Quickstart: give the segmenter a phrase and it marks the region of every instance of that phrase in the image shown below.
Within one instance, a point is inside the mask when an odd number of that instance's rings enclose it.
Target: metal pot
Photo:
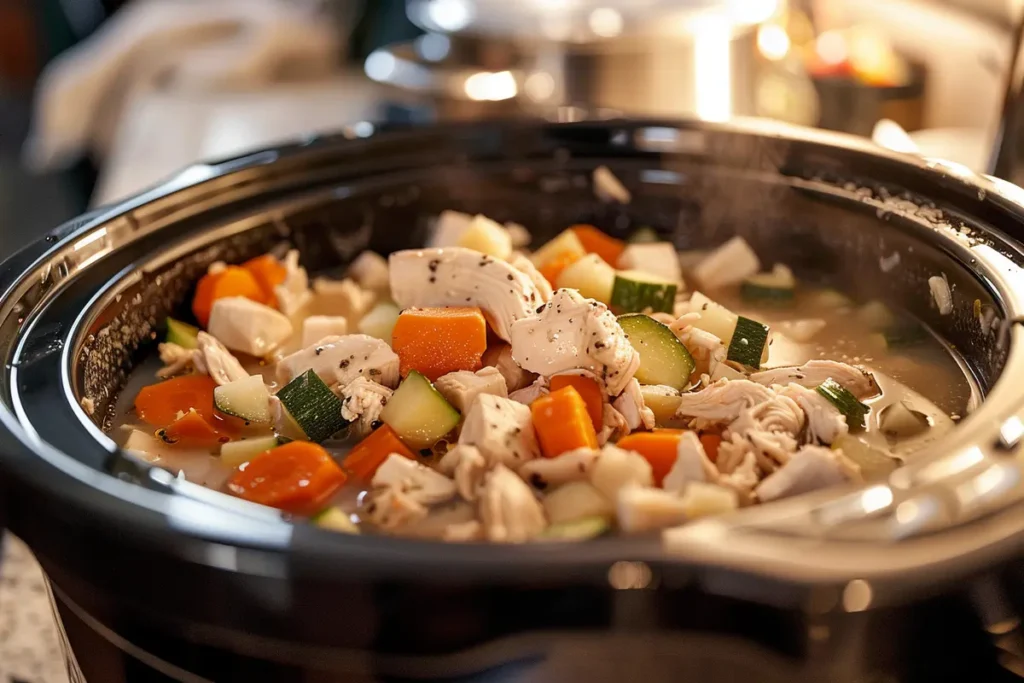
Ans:
[[[374,680],[667,680],[692,670],[708,681],[938,680],[994,680],[1009,656],[988,637],[1013,635],[1022,586],[1011,579],[1021,564],[1024,485],[1016,452],[1024,430],[1024,393],[1013,379],[1024,373],[1024,270],[1024,199],[1019,188],[952,167],[883,151],[859,139],[760,122],[719,125],[695,122],[619,120],[570,124],[486,123],[316,138],[231,160],[190,167],[152,191],[71,222],[0,266],[0,351],[7,365],[0,379],[0,507],[11,529],[29,543],[46,571],[74,654],[89,681]],[[670,537],[613,538],[580,545],[458,545],[330,534],[172,477],[120,452],[105,431],[125,376],[153,346],[160,321],[184,305],[194,281],[212,260],[241,260],[289,239],[312,271],[336,268],[366,247],[383,253],[423,243],[427,218],[448,207],[523,223],[541,242],[571,223],[590,222],[620,236],[639,225],[652,226],[682,249],[701,248],[742,233],[767,262],[786,262],[803,281],[831,283],[861,298],[880,298],[913,312],[958,351],[987,400],[943,442],[871,488],[831,490],[690,525]],[[628,207],[595,200],[586,178],[604,163],[634,192]],[[942,316],[931,304],[927,278],[943,272],[953,291],[954,313]],[[979,325],[976,307],[992,307],[1000,323]],[[879,259],[900,253],[901,267],[883,275]]]

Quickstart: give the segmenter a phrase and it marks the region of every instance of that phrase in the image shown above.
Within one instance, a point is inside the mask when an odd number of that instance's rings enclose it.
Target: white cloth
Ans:
[[[342,48],[333,24],[322,16],[315,0],[138,0],[123,9],[89,39],[58,57],[46,68],[40,80],[32,127],[25,150],[25,163],[34,170],[56,169],[74,161],[89,150],[104,158],[123,108],[138,92],[156,89],[203,91],[251,88],[288,76],[325,74],[337,64]],[[153,131],[154,136],[168,132]]]

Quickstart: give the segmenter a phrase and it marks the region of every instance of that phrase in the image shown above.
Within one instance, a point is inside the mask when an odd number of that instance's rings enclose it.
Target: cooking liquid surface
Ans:
[[[865,402],[871,407],[864,431],[856,434],[868,442],[905,459],[945,434],[981,400],[980,392],[948,348],[929,332],[918,342],[904,348],[886,349],[873,338],[868,327],[855,316],[856,307],[837,307],[820,304],[820,290],[802,288],[793,302],[784,306],[754,306],[742,300],[736,288],[707,291],[708,296],[739,314],[768,324],[775,332],[764,369],[797,365],[816,359],[835,360],[862,366],[873,373],[883,393]],[[189,481],[222,491],[233,470],[223,465],[215,452],[167,447],[148,453],[149,461],[174,473],[182,472]],[[137,419],[133,401],[141,388],[157,381],[156,373],[162,366],[155,355],[136,368],[118,399],[116,411],[117,421],[112,436],[122,446],[133,428],[151,434],[155,429]],[[897,443],[888,439],[878,428],[879,413],[888,405],[901,401],[927,416],[932,427],[923,434]],[[429,536],[447,524],[474,519],[472,506],[460,501],[433,513],[422,522],[400,530],[400,534]],[[827,324],[809,343],[797,343],[782,335],[780,322],[819,318]],[[367,489],[367,483],[351,478],[332,502],[358,520],[359,499]],[[274,365],[250,358],[239,357],[251,374],[262,373],[272,392],[278,388]],[[341,462],[354,441],[349,438],[322,444]],[[252,429],[245,437],[250,438],[272,435],[271,429]],[[301,346],[298,333],[283,353],[289,353]],[[296,317],[320,313],[314,300],[310,310]]]

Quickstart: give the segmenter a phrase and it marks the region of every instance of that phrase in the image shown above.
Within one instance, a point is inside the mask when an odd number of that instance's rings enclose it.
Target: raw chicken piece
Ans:
[[[505,380],[507,391],[514,392],[528,386],[537,379],[537,375],[521,368],[512,357],[511,348],[508,344],[496,344],[488,347],[482,358],[483,365],[494,367],[501,373]]]
[[[471,407],[477,396],[481,394],[489,394],[505,398],[507,394],[505,379],[497,369],[492,367],[486,367],[474,372],[465,370],[449,373],[439,378],[434,382],[434,386],[444,397],[447,401],[461,413],[465,414]]]
[[[795,383],[808,388],[815,388],[830,378],[840,384],[859,399],[867,398],[879,394],[880,390],[873,376],[867,371],[845,363],[828,360],[812,360],[801,366],[777,368],[752,374],[750,380],[766,386]]]
[[[493,542],[518,543],[529,541],[539,535],[547,526],[543,508],[530,489],[514,472],[500,464],[488,473],[481,490],[479,512],[487,539]]]
[[[400,307],[476,306],[482,309],[491,327],[498,336],[506,341],[510,340],[510,328],[516,321],[530,317],[542,302],[540,294],[533,282],[526,274],[506,262],[473,250],[457,247],[436,249],[406,250],[393,253],[389,260],[392,297]]]
[[[225,297],[214,301],[206,330],[229,349],[261,358],[272,352],[291,337],[293,330],[290,320],[277,310],[243,297]]]
[[[745,410],[774,397],[773,392],[765,386],[746,380],[732,380],[722,379],[700,391],[682,394],[676,416],[683,417],[700,418],[709,423],[730,423],[737,419]]]
[[[812,443],[819,442],[831,445],[835,440],[848,433],[848,427],[845,416],[837,409],[833,403],[813,389],[809,389],[796,383],[791,383],[785,387],[775,387],[781,395],[788,397],[797,403],[806,416],[808,441]]]
[[[391,388],[397,387],[399,379],[399,359],[386,342],[367,335],[356,334],[322,339],[317,343],[294,353],[279,361],[277,368],[278,380],[282,385],[311,369],[329,386],[346,385],[361,376]]]
[[[557,487],[570,482],[588,479],[592,468],[600,455],[600,451],[587,448],[579,448],[567,452],[553,458],[538,458],[527,463],[520,468],[519,473],[523,479],[539,490],[546,490]]]
[[[475,445],[490,465],[502,464],[517,471],[523,464],[539,456],[539,447],[533,427],[531,410],[526,406],[510,399],[481,393],[465,417],[458,444]]]
[[[638,381],[634,377],[627,385],[625,390],[613,403],[614,408],[623,416],[629,431],[634,431],[642,427],[649,430],[655,428],[655,417],[653,412],[645,406]]]
[[[538,315],[517,321],[512,327],[511,341],[513,358],[524,368],[546,377],[573,369],[586,369],[601,378],[609,396],[617,396],[624,389],[638,368],[640,360],[615,317],[604,304],[591,299],[585,299],[575,290],[559,289]]]
[[[361,376],[341,388],[339,392],[342,399],[341,415],[346,420],[357,423],[357,433],[362,434],[368,434],[373,429],[373,425],[377,422],[384,407],[390,399],[393,393],[391,389]]]
[[[294,316],[306,307],[312,299],[312,292],[310,291],[308,275],[305,269],[299,265],[299,252],[293,248],[287,252],[284,262],[286,273],[285,279],[281,284],[274,286],[274,293],[277,300],[279,310],[289,317]]]
[[[763,503],[804,493],[821,488],[838,484],[851,479],[859,479],[859,469],[848,461],[844,463],[840,459],[846,460],[840,452],[817,446],[808,445],[800,449],[787,464],[765,479],[757,486],[755,493]]]

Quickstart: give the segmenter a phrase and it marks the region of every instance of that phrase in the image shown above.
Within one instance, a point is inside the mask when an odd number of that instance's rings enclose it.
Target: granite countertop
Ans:
[[[2,558],[0,562],[0,683],[68,683],[68,677],[44,577],[36,561],[24,543],[10,534],[2,538]]]

